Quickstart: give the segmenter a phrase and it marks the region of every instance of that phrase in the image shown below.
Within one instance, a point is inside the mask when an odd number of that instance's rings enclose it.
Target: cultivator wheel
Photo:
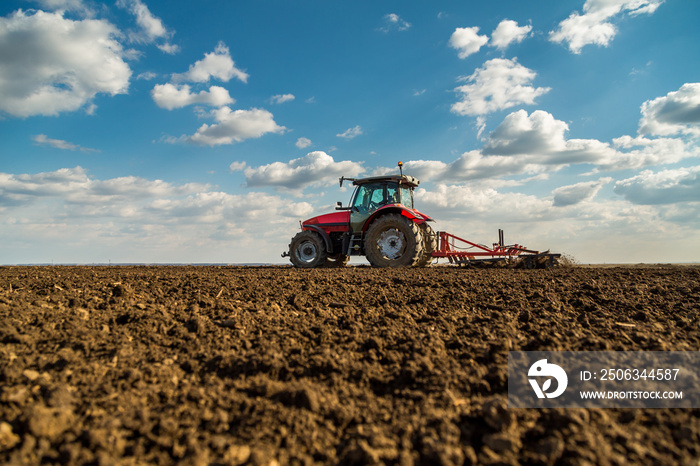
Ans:
[[[327,253],[322,238],[314,232],[306,230],[299,233],[291,240],[289,252],[290,260],[295,267],[306,268],[311,268],[323,266],[327,260]]]
[[[365,246],[366,257],[372,266],[379,267],[407,267],[416,265],[423,256],[423,241],[419,227],[412,221],[401,215],[389,214],[379,218],[372,223],[367,231]]]

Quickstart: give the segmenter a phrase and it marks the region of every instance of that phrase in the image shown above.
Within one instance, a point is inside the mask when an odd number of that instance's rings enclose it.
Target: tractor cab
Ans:
[[[356,179],[341,177],[340,182],[341,188],[344,181],[352,181],[356,187],[348,207],[342,207],[340,202],[335,210],[350,210],[349,220],[351,232],[360,232],[366,229],[367,222],[377,211],[389,208],[408,209],[413,211],[413,189],[418,186],[419,181],[411,176],[402,175],[396,176],[375,177]]]

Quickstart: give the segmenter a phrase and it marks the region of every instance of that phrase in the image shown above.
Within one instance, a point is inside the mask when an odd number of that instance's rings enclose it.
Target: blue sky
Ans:
[[[280,257],[304,218],[331,211],[336,200],[347,202],[351,192],[337,187],[338,176],[366,176],[395,172],[398,160],[422,183],[415,196],[418,209],[436,218],[435,227],[487,245],[497,240],[497,228],[504,228],[507,241],[569,254],[582,262],[700,262],[700,33],[696,26],[700,3],[689,0],[613,0],[465,2],[348,2],[270,0],[201,2],[140,0],[26,0],[3,2],[0,8],[0,263],[187,262],[284,262]]]

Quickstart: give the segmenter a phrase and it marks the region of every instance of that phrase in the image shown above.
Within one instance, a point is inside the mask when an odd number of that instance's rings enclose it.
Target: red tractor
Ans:
[[[352,196],[349,206],[345,207],[339,202],[335,212],[315,217],[302,222],[302,231],[292,239],[289,252],[282,255],[288,256],[295,266],[305,268],[319,267],[326,265],[345,265],[351,255],[364,255],[371,264],[378,267],[423,266],[429,264],[437,244],[437,237],[427,222],[434,220],[413,208],[413,190],[420,183],[416,178],[402,174],[395,176],[388,176],[357,179],[340,177],[340,186],[345,181],[351,181],[356,188]]]
[[[339,201],[335,212],[311,218],[301,223],[302,231],[292,238],[288,252],[283,253],[281,257],[289,257],[294,266],[304,268],[311,268],[325,266],[344,266],[352,255],[365,256],[374,267],[424,267],[431,263],[433,259],[446,258],[452,263],[467,265],[505,263],[531,268],[552,266],[559,255],[529,250],[517,244],[508,246],[503,244],[503,232],[499,229],[499,241],[491,248],[465,240],[445,232],[435,233],[429,224],[433,219],[415,209],[413,205],[413,192],[420,182],[412,176],[403,175],[402,170],[400,175],[363,178],[359,179],[340,177],[340,187],[346,181],[351,181],[355,187],[349,206],[343,207]],[[464,247],[456,246],[456,241]]]

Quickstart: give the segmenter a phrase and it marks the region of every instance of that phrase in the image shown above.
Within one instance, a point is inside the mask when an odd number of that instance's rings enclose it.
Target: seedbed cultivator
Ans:
[[[437,232],[438,242],[437,249],[431,254],[435,258],[446,258],[450,263],[468,267],[472,266],[476,267],[497,266],[515,268],[527,268],[527,269],[552,267],[556,265],[561,254],[553,254],[548,251],[543,252],[527,249],[519,244],[505,245],[503,230],[499,229],[499,243],[493,243],[491,248],[461,238],[443,231]]]
[[[556,265],[559,254],[531,250],[517,244],[504,245],[503,230],[499,230],[499,241],[490,247],[475,243],[443,231],[435,232],[429,224],[434,219],[414,209],[413,192],[420,182],[413,177],[403,174],[399,161],[400,175],[364,178],[360,179],[340,177],[341,188],[344,181],[351,181],[355,188],[349,205],[344,207],[337,202],[336,212],[311,218],[301,223],[301,231],[292,240],[287,251],[281,257],[289,257],[294,266],[304,268],[345,265],[352,256],[365,256],[372,266],[379,267],[426,266],[444,257],[449,263],[465,266],[500,266],[530,268],[544,268]]]

